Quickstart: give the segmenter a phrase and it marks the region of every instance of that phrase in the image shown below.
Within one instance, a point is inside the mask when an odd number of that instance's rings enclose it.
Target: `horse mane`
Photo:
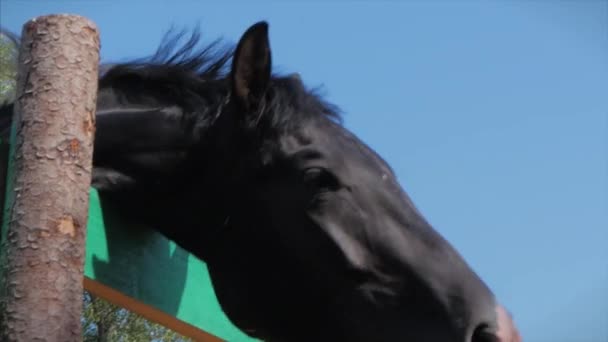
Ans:
[[[186,30],[176,31],[172,28],[164,36],[156,52],[150,56],[122,63],[110,64],[100,68],[100,86],[106,84],[114,86],[124,82],[126,93],[134,93],[133,89],[141,89],[142,85],[147,83],[146,90],[152,91],[155,96],[183,106],[190,112],[199,114],[199,119],[206,121],[211,116],[199,111],[218,112],[229,95],[229,86],[228,77],[235,45],[228,45],[219,38],[207,44],[201,44],[201,34],[198,28],[192,30],[184,42],[180,44],[186,34]],[[276,130],[284,130],[307,119],[322,116],[338,122],[341,121],[340,110],[336,106],[325,101],[319,93],[319,88],[307,89],[297,74],[287,75],[273,74],[269,91],[258,120],[250,120],[254,125],[264,124]]]
[[[136,59],[122,63],[110,65],[110,69],[106,71],[106,76],[110,77],[126,73],[133,73],[150,80],[159,79],[163,80],[175,78],[186,86],[193,86],[189,82],[219,80],[225,78],[233,52],[233,48],[222,43],[222,39],[217,39],[203,46],[199,46],[201,41],[201,34],[199,29],[193,29],[184,42],[180,44],[187,33],[185,29],[180,31],[170,28],[165,34],[157,50],[150,56]]]
[[[261,116],[271,128],[278,130],[288,130],[306,120],[320,118],[326,118],[336,122],[341,123],[342,119],[340,109],[335,105],[323,99],[319,92],[320,88],[307,89],[298,75],[294,74],[295,75],[283,76],[274,75],[271,80],[270,94],[263,103]]]
[[[184,119],[184,124],[205,127],[210,125],[218,108],[228,94],[225,74],[233,52],[232,48],[222,45],[219,39],[205,45],[200,44],[201,38],[200,30],[193,29],[187,37],[187,30],[176,31],[172,28],[165,33],[158,48],[152,55],[124,62],[101,65],[100,70],[99,88],[109,87],[119,89],[126,98],[139,105],[159,106],[159,104],[178,105],[183,108],[186,115]]]

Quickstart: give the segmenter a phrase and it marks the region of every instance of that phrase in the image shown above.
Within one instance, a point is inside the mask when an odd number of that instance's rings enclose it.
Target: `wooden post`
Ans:
[[[83,17],[71,15],[50,15],[33,19],[24,25],[20,51],[14,120],[17,137],[11,160],[13,173],[6,187],[14,192],[9,196],[8,227],[2,243],[2,270],[0,318],[0,341],[82,341],[81,322],[83,287],[84,253],[92,163],[92,156],[99,56],[99,33],[94,23]]]

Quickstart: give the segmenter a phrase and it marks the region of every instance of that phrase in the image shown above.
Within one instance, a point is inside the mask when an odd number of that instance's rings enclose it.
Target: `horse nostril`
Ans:
[[[488,324],[482,323],[476,327],[471,338],[471,342],[498,342],[499,340],[497,336],[491,332],[490,333]]]

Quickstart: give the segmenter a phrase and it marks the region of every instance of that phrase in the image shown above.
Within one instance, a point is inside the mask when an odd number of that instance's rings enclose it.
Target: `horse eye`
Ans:
[[[339,187],[339,182],[337,178],[330,172],[325,169],[317,167],[313,167],[304,170],[303,175],[303,180],[306,185],[311,186],[317,189],[321,189],[334,190]]]

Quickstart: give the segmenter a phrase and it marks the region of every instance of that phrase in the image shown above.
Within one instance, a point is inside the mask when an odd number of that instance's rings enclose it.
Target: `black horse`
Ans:
[[[298,76],[272,76],[267,23],[260,22],[247,29],[233,52],[228,48],[213,54],[215,44],[196,51],[197,33],[182,48],[170,56],[171,42],[162,46],[154,59],[112,66],[100,79],[95,144],[93,185],[129,218],[153,227],[207,263],[219,302],[230,319],[249,335],[270,341],[521,341],[510,316],[456,250],[426,222],[398,183],[392,170],[375,152],[340,125],[338,110],[305,88]],[[223,72],[232,55],[230,71]]]

